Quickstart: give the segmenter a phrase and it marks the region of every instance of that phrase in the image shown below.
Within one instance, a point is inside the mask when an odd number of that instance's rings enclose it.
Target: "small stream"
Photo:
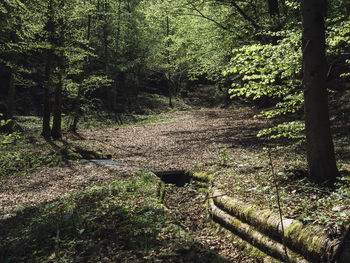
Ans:
[[[124,163],[116,161],[109,159],[92,159],[87,161],[100,164],[104,164],[118,166],[127,166],[127,163]]]

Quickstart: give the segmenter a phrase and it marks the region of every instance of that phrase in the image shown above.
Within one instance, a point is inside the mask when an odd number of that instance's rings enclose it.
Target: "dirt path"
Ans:
[[[230,154],[239,155],[242,149],[249,149],[254,150],[258,143],[256,136],[257,131],[266,125],[265,121],[253,119],[254,112],[250,109],[241,107],[233,110],[204,110],[170,113],[166,123],[153,125],[121,127],[117,129],[113,128],[95,131],[85,131],[81,132],[84,142],[91,144],[107,153],[111,154],[113,160],[127,163],[128,167],[116,167],[108,165],[101,165],[88,162],[72,162],[53,168],[42,168],[31,174],[21,177],[6,178],[0,180],[0,217],[6,217],[8,213],[19,207],[26,205],[34,205],[41,202],[53,200],[73,192],[91,186],[110,182],[122,176],[126,176],[141,167],[156,169],[190,169],[198,163],[214,163],[217,157],[215,150],[226,146]]]

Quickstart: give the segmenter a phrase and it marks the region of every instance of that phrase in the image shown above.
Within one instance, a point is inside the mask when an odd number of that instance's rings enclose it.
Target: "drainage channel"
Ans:
[[[150,171],[156,175],[158,177],[166,184],[172,184],[177,186],[178,187],[182,187],[189,183],[190,183],[191,176],[190,178],[190,172],[189,172],[185,170],[156,170],[145,168],[137,168],[140,170],[146,169]],[[119,166],[123,167],[128,165],[127,163],[115,161],[110,159],[91,159],[87,161],[93,163],[110,165],[115,166]]]
[[[116,166],[127,166],[127,163],[124,163],[116,161],[109,159],[90,159],[92,160],[88,160],[88,161],[93,163],[104,164]]]
[[[214,234],[213,231],[218,226],[212,222],[208,216],[208,208],[206,204],[208,200],[207,191],[209,186],[208,182],[209,178],[199,178],[197,175],[185,170],[155,170],[144,168],[137,168],[140,170],[148,170],[156,175],[160,179],[158,186],[157,193],[160,198],[172,217],[183,230],[191,235],[196,241],[209,248],[216,248],[223,258],[228,259],[224,262],[251,262],[251,258],[246,255],[236,243],[230,238],[231,234]],[[94,163],[117,166],[128,166],[127,163],[120,162],[109,159],[96,159],[87,161]],[[271,258],[264,254],[263,258]]]
[[[213,188],[208,192],[210,176],[204,173],[191,173],[185,170],[155,170],[147,169],[155,174],[159,179],[158,194],[164,204],[169,210],[180,226],[196,236],[203,237],[209,230],[206,225],[209,221],[205,220],[209,212],[210,218],[221,228],[225,229],[225,235],[230,237],[229,240],[216,236],[215,238],[225,245],[226,249],[234,250],[238,248],[254,258],[271,260],[268,262],[277,262],[286,261],[295,263],[322,262],[326,255],[323,251],[330,251],[333,256],[338,258],[337,262],[341,263],[350,262],[350,249],[342,243],[348,243],[350,239],[349,231],[339,246],[329,240],[323,231],[316,232],[316,226],[305,226],[299,221],[288,219],[284,219],[287,226],[287,233],[291,234],[286,236],[288,253],[286,257],[284,247],[276,237],[280,235],[279,218],[270,211],[259,210],[248,204],[242,204],[234,198],[221,193],[218,189]],[[92,162],[118,166],[125,166],[128,164],[110,160],[89,160]],[[217,247],[215,243],[210,242],[212,236],[208,236],[206,245]],[[199,190],[205,188],[205,194]],[[204,206],[208,202],[208,207]],[[307,244],[311,242],[311,247]],[[241,257],[239,262],[243,262]]]

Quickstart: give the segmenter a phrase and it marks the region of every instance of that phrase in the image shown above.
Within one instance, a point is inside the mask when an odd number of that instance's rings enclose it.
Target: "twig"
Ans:
[[[282,231],[282,243],[286,257],[286,262],[288,262],[289,263],[290,261],[288,254],[284,236],[285,236],[284,229],[283,219],[282,215],[282,211],[280,202],[279,187],[278,189],[277,177],[274,168],[271,155],[271,151],[269,147],[268,149],[268,153],[272,175],[274,180],[274,184],[276,189],[276,194],[278,207],[279,211],[281,227]]]

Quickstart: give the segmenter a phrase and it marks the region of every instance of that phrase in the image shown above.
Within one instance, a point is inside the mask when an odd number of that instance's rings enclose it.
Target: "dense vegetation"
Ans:
[[[316,9],[304,8],[302,29],[300,25],[300,3],[296,1],[179,1],[87,1],[62,0],[40,1],[2,1],[0,8],[1,16],[1,93],[8,98],[0,103],[10,131],[15,113],[42,115],[42,135],[46,137],[61,138],[62,114],[70,116],[69,129],[76,131],[81,114],[90,110],[99,111],[105,110],[114,114],[121,121],[120,114],[130,111],[137,111],[137,98],[145,92],[161,93],[169,96],[169,107],[173,106],[172,96],[186,93],[188,89],[195,89],[195,83],[213,83],[230,93],[232,97],[238,96],[253,100],[263,106],[276,105],[272,109],[261,113],[260,117],[272,118],[281,115],[291,116],[290,120],[270,130],[260,131],[260,135],[268,135],[274,132],[281,136],[303,139],[300,132],[305,130],[300,118],[304,103],[302,83],[302,57],[304,61],[304,85],[309,85],[306,67],[312,67],[319,54],[312,55],[306,48],[316,43],[312,50],[318,50],[326,33],[326,49],[320,50],[320,54],[327,52],[328,66],[321,58],[323,71],[317,78],[321,83],[326,82],[329,91],[338,92],[348,88],[345,83],[348,79],[349,6],[346,1],[333,1]],[[336,172],[330,133],[325,131],[328,153],[322,157],[308,151],[310,175],[316,182],[334,181]],[[328,119],[327,101],[318,107],[316,101],[325,101],[317,96],[325,86],[311,94],[306,113],[308,144],[320,145],[319,137],[311,132],[317,129],[318,121],[313,122],[316,116],[311,110],[322,111],[321,115]],[[310,163],[329,160],[329,171],[321,175],[324,168],[316,168]],[[321,22],[312,24],[306,18],[315,15],[320,15],[317,21],[322,21],[326,13],[326,32]],[[307,38],[308,30],[319,34],[315,41]],[[301,32],[304,28],[303,41],[304,56],[302,52]],[[51,112],[53,116],[52,124],[50,120]]]
[[[258,109],[254,118],[268,121],[272,125],[256,128],[255,134],[265,146],[285,156],[295,152],[301,167],[289,160],[293,169],[287,169],[278,180],[282,185],[290,181],[288,174],[295,175],[296,170],[311,180],[300,184],[311,189],[308,194],[298,197],[305,204],[310,196],[316,196],[314,201],[328,213],[337,212],[337,216],[306,212],[305,209],[295,216],[294,198],[287,201],[291,216],[327,225],[340,224],[342,233],[349,223],[343,200],[349,193],[348,160],[340,148],[348,144],[350,76],[350,2],[346,0],[321,1],[313,0],[175,0],[1,0],[0,8],[0,178],[29,173],[42,166],[54,166],[74,160],[107,157],[104,153],[85,145],[62,141],[62,135],[79,136],[78,131],[89,128],[98,129],[138,123],[165,121],[162,112],[185,110],[200,106],[208,106],[230,108],[239,107],[233,101]],[[60,203],[45,205],[34,210],[45,227],[49,227],[49,221],[59,213],[67,214],[69,219],[62,218],[62,225],[75,217],[82,224],[77,232],[61,234],[80,239],[67,248],[69,253],[80,242],[90,242],[90,233],[94,239],[100,229],[88,231],[88,225],[80,215],[69,214],[64,204],[74,204],[104,194],[108,189],[100,188],[90,193],[73,196],[73,200],[64,200]],[[217,150],[219,161],[209,171],[218,174],[230,173],[232,161],[225,148]],[[245,182],[246,174],[238,174],[239,182],[232,182],[230,178],[221,178],[221,184],[236,184],[268,193],[256,181],[260,180],[264,188],[267,177]],[[49,244],[51,252],[64,259],[57,240],[52,237],[53,242]],[[325,186],[335,189],[332,197],[313,189]],[[117,207],[114,200],[120,197],[111,194],[109,199],[102,202]],[[288,187],[281,192],[291,196],[300,190]],[[151,201],[149,209],[151,218],[158,204]],[[234,188],[231,192],[240,195],[240,188]],[[30,243],[25,235],[20,243]],[[109,190],[117,189],[125,187],[112,185]],[[160,218],[159,225],[165,224],[165,218]],[[256,198],[247,193],[248,200]],[[125,184],[139,184],[134,180]],[[49,205],[57,207],[49,212]],[[130,213],[121,209],[118,213]],[[334,151],[333,138],[337,143]],[[58,146],[52,141],[60,141]],[[338,201],[331,205],[333,199]]]

